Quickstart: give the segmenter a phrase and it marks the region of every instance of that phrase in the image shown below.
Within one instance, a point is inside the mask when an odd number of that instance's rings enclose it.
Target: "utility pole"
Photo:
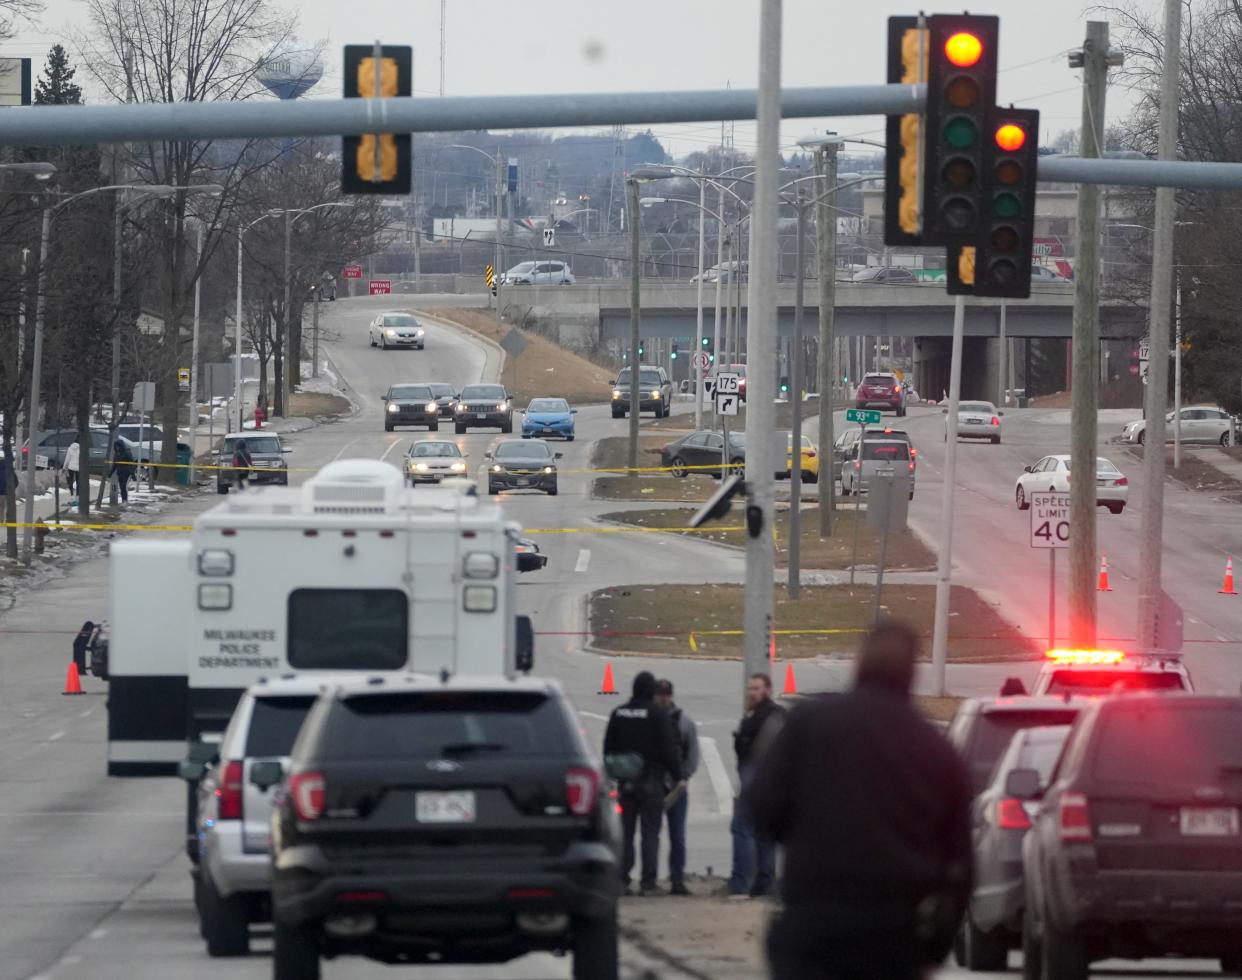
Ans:
[[[705,204],[706,178],[699,177],[698,249],[696,303],[696,341],[694,349],[694,381],[695,401],[694,422],[696,431],[702,429],[703,377],[703,370],[699,362],[703,350],[704,322],[703,294],[704,288],[705,225],[706,211]]]
[[[1000,306],[999,318],[998,371],[997,376],[998,382],[996,405],[1002,410],[1006,405],[1007,373],[1008,351],[1007,326],[1007,302],[1002,299]]]
[[[313,286],[313,312],[312,335],[312,357],[313,361],[312,372],[312,377],[319,378],[319,321],[320,303],[322,288],[322,279]]]
[[[833,478],[833,448],[834,440],[833,393],[837,371],[835,360],[835,267],[837,222],[825,190],[837,186],[839,142],[825,142],[816,148],[815,157],[816,172],[820,179],[816,185],[819,193],[816,219],[819,305],[818,374],[819,399],[818,436],[821,470],[818,487],[820,539],[831,537],[835,499],[835,482]],[[827,473],[821,472],[826,460],[828,468]]]
[[[713,364],[717,364],[722,350],[722,329],[723,323],[721,314],[722,298],[722,281],[726,267],[725,242],[726,244],[724,215],[725,199],[725,191],[723,185],[718,190],[716,263],[717,273],[715,287],[712,355]],[[715,426],[715,416],[713,403],[713,429]]]
[[[193,307],[188,428],[188,442],[190,446],[190,456],[188,482],[189,487],[195,486],[195,461],[197,453],[198,392],[199,374],[198,370],[201,299],[203,235],[203,223],[201,218],[195,217],[196,229],[196,272]],[[150,470],[153,478],[155,469],[151,465]],[[209,412],[214,408],[209,403]]]
[[[1161,600],[1163,512],[1169,337],[1173,293],[1176,199],[1173,187],[1157,187],[1155,194],[1155,205],[1151,279],[1148,377],[1145,395],[1146,423],[1143,452],[1144,487],[1141,514],[1141,555],[1138,585],[1140,652],[1155,649],[1159,640],[1158,615]],[[1177,148],[1180,69],[1181,0],[1166,0],[1163,51],[1164,60],[1159,109],[1158,159],[1176,160]],[[1178,355],[1180,359],[1180,329]]]
[[[299,366],[292,361],[290,344],[291,334],[291,235],[292,222],[290,209],[284,209],[284,320],[282,334],[283,366],[280,395],[281,399],[279,416],[288,417],[290,395],[293,389],[292,374],[295,370],[300,370]]]
[[[32,347],[32,379],[27,413],[28,447],[26,466],[26,495],[24,503],[23,534],[23,562],[28,565],[32,562],[35,483],[35,476],[40,430],[42,355],[44,336],[44,316],[46,296],[46,273],[49,247],[50,227],[53,205],[46,203],[42,212],[40,247],[36,283],[35,320]],[[89,490],[89,446],[87,460],[88,486]]]
[[[629,439],[627,465],[631,475],[635,475],[638,464],[640,386],[639,350],[641,337],[640,280],[640,248],[639,187],[636,179],[630,178],[627,182],[631,253],[630,285],[631,329],[629,359],[629,402],[628,419]]]
[[[1070,563],[1069,620],[1071,645],[1088,649],[1096,645],[1096,570],[1097,554],[1095,473],[1098,448],[1099,272],[1100,268],[1099,187],[1093,184],[1080,184],[1078,189],[1075,282],[1072,352],[1071,472],[1080,477],[1070,481]],[[1090,21],[1082,50],[1069,53],[1069,67],[1083,69],[1082,158],[1094,158],[1102,156],[1107,67],[1121,61],[1110,56],[1108,23]]]
[[[779,156],[782,0],[761,0],[760,7],[756,158],[757,168],[751,217],[751,270],[748,292],[748,340],[746,444],[747,524],[744,611],[744,655],[743,698],[746,676],[768,669],[774,602],[774,447],[771,435],[775,427],[775,384],[779,192]]]
[[[498,146],[495,161],[495,207],[496,211],[495,224],[495,241],[493,270],[496,293],[494,297],[495,303],[495,329],[499,341],[501,328],[502,256],[502,213],[503,163]]]
[[[789,456],[790,472],[790,507],[788,527],[789,546],[787,594],[792,601],[800,597],[800,537],[801,531],[800,508],[801,501],[802,383],[802,322],[804,310],[805,250],[805,217],[808,204],[803,202],[802,187],[797,186],[795,200],[797,224],[795,301],[794,324],[790,358],[791,443]]]

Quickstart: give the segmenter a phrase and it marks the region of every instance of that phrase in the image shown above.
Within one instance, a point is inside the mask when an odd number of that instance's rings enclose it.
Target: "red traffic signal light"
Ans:
[[[944,47],[945,56],[954,67],[967,68],[972,67],[980,61],[983,53],[983,43],[978,36],[967,31],[958,31],[950,36],[946,41]]]

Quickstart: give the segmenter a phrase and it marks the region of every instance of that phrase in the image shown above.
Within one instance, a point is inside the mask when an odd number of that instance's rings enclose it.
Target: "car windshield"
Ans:
[[[565,399],[553,398],[532,399],[528,407],[528,412],[535,413],[563,413],[569,411],[569,405]]]
[[[1242,773],[1242,710],[1227,702],[1211,706],[1183,706],[1167,705],[1144,700],[1109,712],[1095,752],[1093,771],[1096,779],[1109,782],[1166,787],[1230,786],[1236,793],[1238,776]],[[1144,751],[1136,752],[1135,745],[1144,745]]]
[[[421,442],[412,444],[409,455],[417,457],[460,457],[461,453],[456,444],[449,442]]]
[[[989,403],[983,402],[963,402],[959,404],[959,413],[970,413],[991,415],[995,414],[995,407]]]
[[[1046,694],[1104,695],[1117,690],[1134,691],[1180,691],[1186,688],[1182,675],[1174,671],[1144,670],[1118,670],[1066,668],[1052,671]]]
[[[659,371],[655,369],[645,369],[640,369],[639,379],[641,384],[656,385],[658,386],[661,382]],[[624,368],[618,375],[617,385],[620,386],[629,382],[630,372],[628,368]]]
[[[1121,473],[1116,466],[1110,461],[1106,459],[1100,458],[1097,461],[1097,475],[1117,475]]]
[[[278,437],[255,436],[247,435],[244,439],[248,451],[252,454],[280,454],[282,448]],[[226,439],[225,450],[231,454],[237,447],[237,443],[243,440],[243,437]]]
[[[863,460],[872,460],[892,462],[909,459],[909,447],[907,443],[898,441],[887,441],[883,442],[864,442],[862,456]]]
[[[801,440],[801,445],[804,450],[811,449],[813,448],[813,444],[809,436],[802,435]],[[792,449],[793,441],[792,433],[787,434],[786,442],[787,450]]]
[[[503,401],[507,397],[504,387],[497,385],[472,385],[464,387],[460,396],[464,400],[469,399]]]
[[[428,401],[433,397],[431,390],[428,386],[418,385],[393,386],[389,392],[389,398],[395,400],[406,399]]]
[[[540,691],[442,691],[346,697],[326,736],[323,748],[328,759],[463,758],[471,755],[564,758],[576,752],[576,741],[557,702]]]
[[[1051,725],[1070,725],[1078,714],[1076,706],[1041,710],[1011,710],[986,712],[979,720],[974,738],[970,742],[968,764],[972,785],[972,792],[977,795],[985,789],[997,761],[1004,752],[1015,732],[1024,728]]]
[[[418,322],[415,317],[409,314],[389,314],[384,316],[383,322],[385,326],[416,326]]]
[[[536,440],[529,440],[517,441],[501,442],[494,452],[494,456],[499,459],[516,458],[551,457],[551,451],[547,443]]]
[[[1028,768],[1039,772],[1041,785],[1047,785],[1058,758],[1071,730],[1071,725],[1045,726],[1034,730],[1021,749],[1015,768]]]
[[[431,390],[434,396],[438,398],[443,397],[455,397],[456,391],[452,385],[447,384],[433,383],[428,386]]]
[[[257,698],[254,703],[244,754],[250,758],[261,757],[288,756],[306,715],[316,699],[314,695],[291,697]]]

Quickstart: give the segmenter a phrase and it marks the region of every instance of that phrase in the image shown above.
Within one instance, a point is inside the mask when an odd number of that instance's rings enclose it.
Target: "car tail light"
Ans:
[[[894,394],[898,394],[900,391],[900,387],[899,385],[895,385],[892,390]]]
[[[325,782],[322,773],[312,772],[295,773],[289,779],[289,790],[297,816],[303,821],[312,821],[317,819],[323,814],[325,795]]]
[[[908,465],[909,472],[913,473],[915,470],[915,464],[913,460],[911,460]]]
[[[1072,476],[1072,474],[1067,472],[1066,477],[1066,481],[1068,484],[1071,480]]]
[[[573,768],[566,773],[565,780],[566,802],[572,813],[576,815],[588,815],[594,811],[599,785],[599,775],[595,770],[587,768]]]
[[[808,458],[815,458],[816,454],[815,450],[806,450],[806,454]]]
[[[915,447],[911,446],[909,451],[912,458],[917,457],[917,450]]]
[[[999,426],[1000,424],[999,418],[997,416],[993,416],[991,420],[991,426]]]
[[[998,828],[1009,830],[1023,830],[1031,828],[1031,822],[1021,800],[1014,798],[1003,798],[996,803],[996,824]]]
[[[381,890],[356,890],[350,891],[338,892],[335,897],[336,902],[344,904],[373,903],[384,902],[388,900],[388,894]]]
[[[1063,793],[1059,801],[1059,818],[1060,836],[1063,841],[1089,841],[1092,837],[1092,832],[1087,797],[1081,793]]]
[[[1114,480],[1114,486],[1128,486],[1128,478],[1123,476]]]
[[[861,460],[854,460],[854,469],[858,472],[861,468]]]
[[[237,820],[242,818],[243,810],[244,766],[241,761],[233,760],[225,763],[221,771],[220,781],[215,791],[215,795],[218,801],[217,816],[219,820]]]

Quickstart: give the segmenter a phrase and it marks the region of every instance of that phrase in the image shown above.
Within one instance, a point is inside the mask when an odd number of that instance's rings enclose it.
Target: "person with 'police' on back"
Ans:
[[[624,837],[623,883],[628,891],[635,860],[635,832],[641,825],[641,895],[661,894],[657,883],[660,829],[663,821],[665,795],[669,784],[680,784],[683,778],[680,752],[672,718],[655,700],[657,685],[653,674],[645,670],[634,677],[631,700],[613,710],[605,732],[604,755],[609,775],[618,782]]]

